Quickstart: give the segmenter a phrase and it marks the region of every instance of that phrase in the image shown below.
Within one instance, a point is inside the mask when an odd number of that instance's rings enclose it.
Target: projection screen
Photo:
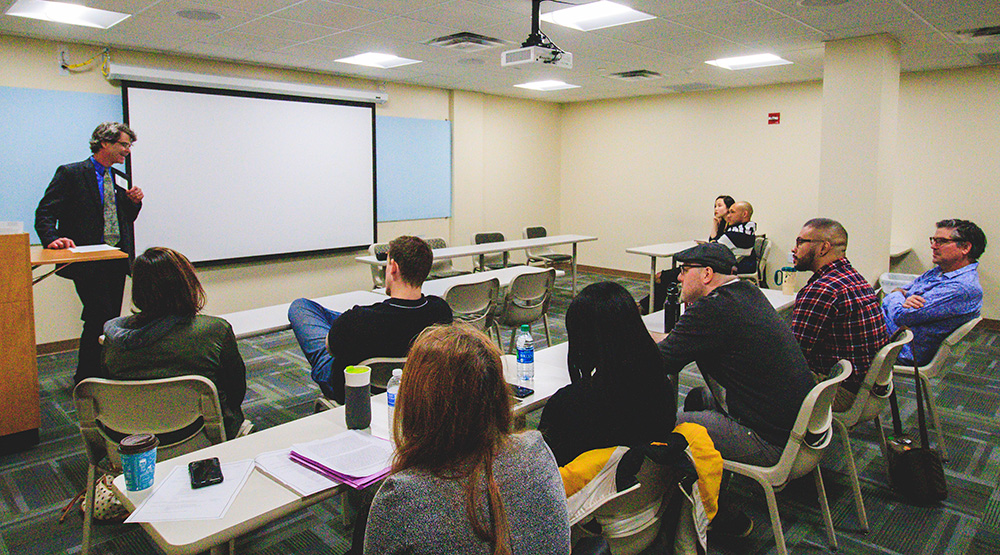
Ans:
[[[122,86],[126,120],[139,137],[131,152],[128,169],[133,185],[143,188],[145,199],[135,227],[137,253],[151,246],[168,246],[196,261],[216,261],[366,246],[375,241],[374,104],[129,83]]]

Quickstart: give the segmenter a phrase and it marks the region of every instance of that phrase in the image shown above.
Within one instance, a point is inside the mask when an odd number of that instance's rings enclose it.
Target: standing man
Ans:
[[[95,128],[90,139],[91,157],[85,161],[59,166],[35,212],[35,228],[43,246],[50,249],[62,249],[86,245],[105,244],[120,248],[130,256],[126,259],[70,264],[59,271],[58,275],[72,280],[83,306],[83,329],[80,339],[78,365],[74,379],[77,384],[85,378],[99,375],[100,353],[99,337],[107,320],[120,316],[125,278],[129,272],[134,255],[133,223],[142,207],[143,191],[136,186],[127,190],[116,184],[111,167],[124,161],[137,137],[126,124],[106,121]]]
[[[852,363],[852,374],[840,385],[833,407],[836,412],[843,412],[850,408],[875,355],[888,341],[887,328],[876,293],[864,277],[853,268],[846,256],[848,233],[838,221],[824,218],[817,218],[806,222],[796,238],[792,253],[794,268],[800,271],[812,271],[814,275],[796,297],[792,318],[791,328],[813,373],[825,377],[839,360],[846,359]]]
[[[738,267],[738,273],[742,274],[757,273],[756,253],[754,251],[756,227],[756,223],[751,220],[753,213],[753,208],[748,201],[739,201],[732,205],[725,216],[727,227],[717,241],[731,249],[739,260]]]
[[[984,232],[973,222],[959,219],[948,219],[937,222],[935,234],[929,238],[932,252],[932,260],[936,267],[924,273],[908,286],[895,289],[883,299],[882,308],[886,317],[890,334],[906,325],[914,332],[914,340],[901,350],[898,359],[901,364],[925,365],[932,359],[942,340],[963,324],[979,316],[982,307],[983,291],[978,278],[978,259],[984,252],[987,241]]]
[[[406,355],[413,339],[428,326],[435,324],[446,324],[452,322],[452,312],[448,304],[440,297],[422,295],[422,284],[428,275],[433,259],[433,252],[424,240],[412,236],[400,236],[390,242],[386,270],[386,292],[390,298],[380,303],[367,306],[356,306],[343,313],[332,311],[309,299],[298,299],[292,302],[288,311],[288,317],[300,347],[311,365],[311,377],[319,386],[325,397],[343,404],[345,393],[344,369],[371,357],[401,357]]]

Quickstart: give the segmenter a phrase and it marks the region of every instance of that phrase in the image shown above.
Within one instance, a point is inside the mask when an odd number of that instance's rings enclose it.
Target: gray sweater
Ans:
[[[364,550],[365,554],[492,554],[492,546],[478,539],[469,522],[466,510],[466,491],[464,481],[440,478],[421,470],[409,469],[387,478],[376,495],[368,519]],[[511,532],[511,548],[514,555],[543,554],[568,554],[570,550],[570,535],[565,492],[554,457],[537,430],[511,436],[510,442],[494,461],[494,474],[506,511]],[[488,504],[484,482],[479,505],[484,522],[488,522]]]

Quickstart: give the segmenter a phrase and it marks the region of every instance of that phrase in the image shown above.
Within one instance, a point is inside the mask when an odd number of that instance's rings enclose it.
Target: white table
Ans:
[[[446,292],[453,286],[462,284],[479,283],[495,278],[499,280],[500,288],[507,288],[516,276],[545,272],[547,268],[528,266],[511,266],[511,267],[450,277],[425,281],[422,287],[423,294],[435,295],[443,298]],[[566,274],[557,269],[557,276]]]
[[[531,248],[554,246],[568,244],[572,245],[572,280],[573,296],[576,292],[577,260],[578,243],[598,240],[596,236],[572,235],[566,234],[530,239],[515,240],[433,249],[434,260],[442,260],[487,254],[500,253]],[[388,261],[379,259],[372,255],[367,255],[354,258],[360,262],[375,266],[385,266]]]
[[[308,497],[302,497],[254,468],[230,509],[222,519],[144,523],[140,524],[161,549],[169,555],[193,554],[208,550],[224,553],[229,550],[229,542],[277,519],[327,499],[346,487],[340,485]],[[157,463],[154,486],[162,481],[178,466],[185,467],[189,462],[217,456],[222,463],[251,459],[262,453],[290,447],[295,444],[329,437],[346,430],[344,407],[337,408],[299,419],[165,461]],[[537,351],[535,393],[513,407],[514,414],[522,414],[540,407],[560,388],[570,382],[566,368],[565,345]],[[384,438],[389,438],[386,398],[384,393],[372,397],[372,434]],[[148,493],[126,492],[123,475],[114,480],[115,493],[131,511]],[[505,376],[511,383],[516,381],[516,357],[507,354],[504,358]],[[553,351],[547,359],[546,351]]]
[[[290,325],[287,314],[290,303],[283,304],[219,315],[218,316],[228,321],[232,326],[237,339],[287,329]],[[371,291],[353,291],[320,298],[313,299],[321,305],[331,310],[343,312],[357,305],[368,305],[381,302],[388,298],[385,294]]]
[[[652,305],[654,299],[655,281],[657,261],[657,257],[671,257],[675,254],[682,251],[695,246],[698,243],[694,241],[685,241],[681,242],[667,243],[627,248],[626,252],[632,254],[645,255],[650,257],[650,265],[649,297],[650,309],[654,308]]]

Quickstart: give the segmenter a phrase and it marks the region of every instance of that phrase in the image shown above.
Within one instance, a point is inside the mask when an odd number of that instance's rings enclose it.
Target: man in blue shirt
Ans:
[[[936,267],[926,272],[905,288],[897,288],[885,297],[882,304],[890,335],[905,325],[914,332],[914,340],[899,353],[899,363],[925,365],[932,359],[942,340],[963,324],[979,316],[982,307],[983,291],[978,278],[978,259],[984,251],[987,242],[983,231],[973,222],[957,219],[938,221],[935,235],[930,237],[932,259]]]

